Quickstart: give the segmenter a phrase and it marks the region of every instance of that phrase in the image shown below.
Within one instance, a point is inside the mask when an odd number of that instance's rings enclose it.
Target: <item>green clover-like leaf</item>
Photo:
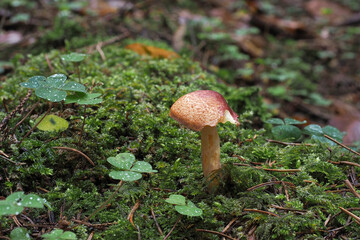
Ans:
[[[75,103],[80,104],[84,104],[89,105],[98,104],[102,102],[102,100],[101,98],[97,98],[102,94],[98,93],[90,93],[76,92],[76,93],[72,95],[68,95],[65,100],[65,104]]]
[[[284,120],[285,124],[290,125],[305,124],[308,122],[306,120],[302,121],[300,121],[293,119],[289,118],[285,118]]]
[[[42,76],[34,76],[30,78],[29,77],[28,82],[24,82],[20,83],[20,85],[27,88],[31,88],[35,89],[44,84],[45,84],[46,80],[46,77]]]
[[[15,228],[15,229],[11,231],[10,235],[10,239],[13,240],[30,240],[31,238],[27,230],[28,229],[26,229],[22,227],[19,227]]]
[[[46,78],[43,76],[35,76],[30,78],[27,82],[19,84],[24,87],[33,88],[35,89],[35,94],[40,97],[52,102],[59,102],[65,99],[67,95],[67,91],[86,92],[85,86],[79,83],[73,82],[69,82],[65,83],[67,77],[63,74],[55,74]]]
[[[130,170],[131,167],[135,161],[135,157],[133,154],[129,153],[121,153],[114,157],[109,157],[107,160],[108,162],[117,168],[121,169],[122,170]]]
[[[143,173],[157,172],[157,170],[153,170],[151,164],[148,163],[143,161],[137,161],[133,166],[131,169],[131,171]]]
[[[45,204],[46,200],[34,194],[31,194],[25,195],[24,192],[15,192],[7,197],[5,200],[1,200],[0,203],[0,216],[5,215],[13,215],[11,214],[17,215],[21,213],[24,209],[25,207],[42,208],[43,208],[44,204]]]
[[[325,134],[331,137],[340,142],[344,141],[343,140],[343,138],[346,133],[344,133],[340,131],[336,128],[332,126],[328,126],[330,125],[323,127],[322,129],[324,133]]]
[[[275,139],[283,141],[296,141],[300,139],[302,135],[301,132],[301,131],[298,127],[291,125],[280,125],[272,128],[272,132],[275,138]]]
[[[200,208],[197,208],[189,199],[187,205],[184,206],[176,205],[175,208],[176,211],[183,215],[190,216],[201,216],[203,212]]]
[[[265,122],[268,123],[273,124],[284,125],[285,124],[283,120],[279,118],[272,118],[270,119],[269,119]]]
[[[319,125],[313,124],[311,124],[309,125],[304,128],[304,132],[310,135],[312,135],[323,136],[324,133],[322,129]]]
[[[42,235],[42,238],[49,240],[58,240],[56,239],[65,240],[76,240],[77,238],[75,234],[75,233],[68,231],[64,231],[60,229],[56,229],[49,233],[47,233]]]
[[[87,55],[87,54],[72,52],[69,54],[61,55],[61,59],[64,61],[71,62],[79,62],[84,60]]]
[[[45,207],[44,206],[44,199],[43,199],[38,196],[34,194],[29,194],[25,196],[24,196],[21,202],[24,207],[41,208]]]
[[[110,177],[114,179],[125,181],[134,181],[138,180],[142,178],[142,174],[140,173],[129,171],[111,171],[109,174]]]
[[[173,194],[169,196],[170,197],[165,200],[168,203],[176,205],[181,205],[185,206],[186,204],[186,200],[184,196],[176,194]]]

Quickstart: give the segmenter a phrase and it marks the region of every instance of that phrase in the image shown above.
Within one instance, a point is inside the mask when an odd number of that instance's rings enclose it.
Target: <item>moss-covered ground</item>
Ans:
[[[214,76],[202,70],[199,64],[184,57],[169,59],[157,59],[141,56],[118,43],[102,48],[106,60],[97,52],[90,54],[80,65],[80,79],[92,93],[102,93],[103,103],[86,107],[86,116],[81,145],[78,145],[85,107],[75,104],[56,103],[50,112],[69,121],[70,127],[62,132],[47,132],[36,130],[18,145],[37,117],[47,111],[48,103],[42,99],[30,116],[12,133],[15,126],[23,117],[18,113],[10,119],[1,135],[1,151],[8,157],[0,158],[0,195],[5,197],[16,191],[35,193],[44,198],[53,206],[52,212],[42,209],[28,209],[16,217],[17,221],[29,230],[34,238],[55,228],[72,231],[81,239],[103,239],[162,239],[172,230],[168,239],[220,239],[220,235],[205,230],[221,232],[236,239],[329,239],[340,236],[356,239],[360,234],[359,222],[342,212],[339,206],[360,216],[359,199],[345,186],[345,180],[358,177],[360,159],[339,146],[331,146],[305,139],[299,145],[285,145],[267,141],[272,138],[271,126],[263,123],[270,116],[264,107],[257,87],[236,88],[217,82]],[[208,193],[200,162],[200,134],[185,128],[169,117],[169,108],[182,95],[200,89],[208,89],[220,92],[239,116],[240,126],[220,124],[218,129],[221,140],[222,179],[220,188],[215,194]],[[20,83],[35,75],[48,76],[55,73],[64,73],[71,81],[78,81],[76,66],[61,61],[59,51],[51,51],[47,55],[27,56],[25,65],[20,64],[26,59],[14,60],[15,70],[1,85],[0,94],[6,101],[8,109],[13,110],[27,94],[27,89],[20,87]],[[112,166],[105,160],[123,152],[133,153],[137,159],[150,163],[159,172],[145,175],[136,182],[125,182],[116,195],[105,208],[90,219],[85,218],[94,212],[114,191],[118,182],[108,176]],[[200,217],[181,216],[165,199],[171,194],[182,194],[204,212]],[[2,216],[0,228],[6,237],[16,225],[12,217]],[[34,93],[24,105],[24,114],[40,99]],[[66,147],[76,149],[87,155],[94,162],[94,166],[77,152],[58,149],[53,147]],[[3,111],[0,115],[2,120],[7,114]],[[128,219],[130,214],[133,219],[133,225]]]

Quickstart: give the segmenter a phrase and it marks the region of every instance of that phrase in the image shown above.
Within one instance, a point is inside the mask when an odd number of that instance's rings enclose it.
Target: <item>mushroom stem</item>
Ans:
[[[221,168],[220,159],[220,141],[216,126],[215,127],[205,126],[201,131],[201,156],[203,171],[205,178],[209,177],[209,176],[212,172]],[[217,182],[214,178],[214,183],[209,185],[217,185],[218,180]]]

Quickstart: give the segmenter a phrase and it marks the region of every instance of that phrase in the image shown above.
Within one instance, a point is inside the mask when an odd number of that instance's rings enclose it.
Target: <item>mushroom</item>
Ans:
[[[210,174],[215,171],[221,169],[220,158],[220,141],[216,126],[219,122],[223,123],[230,122],[239,126],[238,116],[228,105],[223,96],[217,92],[209,90],[199,90],[187,94],[179,98],[172,106],[170,110],[170,117],[174,119],[188,128],[196,131],[200,131],[201,135],[201,158],[204,177],[209,178]],[[213,178],[209,186],[211,188],[218,185],[218,182]]]

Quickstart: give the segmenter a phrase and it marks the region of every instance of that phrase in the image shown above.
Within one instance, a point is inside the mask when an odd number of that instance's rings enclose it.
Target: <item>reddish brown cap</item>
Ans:
[[[179,98],[173,105],[170,110],[170,117],[171,117],[188,128],[197,131],[201,131],[205,126],[209,126],[214,127],[220,122],[224,123],[228,121],[234,124],[239,125],[238,116],[228,105],[226,101],[222,95],[217,92],[209,90],[200,90],[193,92],[189,93]]]

